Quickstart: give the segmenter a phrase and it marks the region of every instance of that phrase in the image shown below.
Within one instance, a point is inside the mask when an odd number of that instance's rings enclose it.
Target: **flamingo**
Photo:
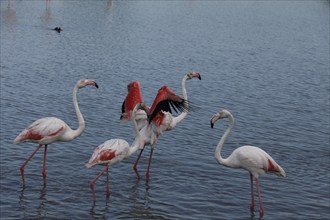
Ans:
[[[201,79],[200,73],[192,71],[185,74],[182,80],[182,88],[183,98],[175,94],[168,86],[164,86],[160,88],[154,101],[152,106],[147,112],[149,116],[149,120],[146,116],[141,116],[139,126],[141,129],[140,133],[143,141],[144,141],[144,145],[141,146],[141,150],[135,163],[133,169],[139,179],[139,175],[137,169],[138,163],[143,151],[146,144],[151,144],[151,149],[146,176],[146,180],[149,181],[150,172],[150,168],[152,157],[156,142],[160,136],[165,131],[171,130],[180,122],[187,116],[188,110],[188,100],[186,88],[186,81],[197,77],[200,81]],[[128,94],[123,104],[122,110],[123,114],[122,115],[126,120],[130,120],[130,115],[132,103],[135,103],[142,100],[143,101],[139,85],[136,81],[128,85]],[[174,118],[172,115],[171,107],[177,112],[179,111],[182,113]],[[148,123],[146,122],[148,119]]]
[[[71,129],[64,121],[55,117],[47,117],[39,119],[34,122],[29,126],[25,129],[15,138],[14,143],[18,144],[22,142],[29,142],[38,143],[38,146],[21,166],[20,170],[22,177],[22,182],[24,187],[25,183],[24,174],[24,169],[25,165],[29,162],[38,150],[44,145],[44,154],[42,176],[43,174],[44,187],[46,184],[46,158],[47,146],[52,143],[58,141],[70,141],[76,138],[81,135],[85,128],[85,122],[82,114],[79,108],[77,100],[77,94],[78,90],[87,86],[94,86],[97,88],[99,87],[95,81],[86,79],[82,79],[77,82],[73,90],[73,103],[76,113],[78,119],[79,127],[75,130]]]
[[[126,122],[132,119],[132,112],[136,104],[140,102],[144,102],[142,96],[140,87],[140,83],[138,81],[134,81],[130,83],[129,83],[127,87],[128,93],[122,105],[122,113],[120,119],[121,122]],[[147,114],[149,111],[149,109],[146,105],[146,111],[144,110],[140,110],[140,109],[136,112],[135,119],[137,123],[138,127],[138,130],[141,130],[144,126],[148,124],[148,118]]]
[[[95,196],[94,185],[100,176],[106,171],[107,173],[106,187],[107,197],[111,196],[110,195],[108,179],[108,170],[110,165],[117,163],[129,157],[139,149],[141,143],[140,137],[140,133],[138,129],[137,123],[135,119],[136,113],[139,110],[147,110],[147,109],[144,103],[137,103],[132,112],[133,126],[137,134],[135,140],[130,147],[129,144],[126,140],[120,139],[113,139],[105,141],[104,143],[95,148],[94,152],[89,161],[85,166],[88,168],[90,168],[98,164],[101,165],[105,165],[104,169],[90,182],[90,186],[93,193],[93,197],[95,201]]]
[[[211,125],[212,129],[218,119],[229,118],[229,126],[220,140],[215,150],[215,157],[218,163],[228,167],[235,168],[240,168],[244,169],[248,171],[250,175],[251,191],[251,211],[254,212],[254,202],[253,181],[253,177],[255,178],[259,201],[260,209],[260,217],[262,217],[264,213],[264,210],[261,198],[259,182],[259,175],[263,175],[267,172],[271,172],[276,174],[276,175],[285,177],[286,174],[282,167],[267,153],[263,150],[257,147],[248,145],[239,147],[233,151],[231,155],[227,158],[222,158],[221,153],[222,148],[224,143],[232,129],[234,124],[234,118],[232,114],[227,110],[223,110],[216,113],[211,119]]]

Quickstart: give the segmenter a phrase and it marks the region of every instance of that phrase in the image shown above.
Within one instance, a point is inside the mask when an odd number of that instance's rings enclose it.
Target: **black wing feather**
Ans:
[[[123,115],[125,112],[125,99],[122,104],[121,111],[122,109],[122,115],[121,113],[120,119],[122,119]]]
[[[164,111],[168,112],[172,114],[172,108],[176,113],[180,112],[182,112],[185,110],[189,110],[185,108],[185,102],[187,102],[187,100],[182,99],[180,102],[174,101],[167,99],[169,100],[164,100],[159,102],[156,106],[155,110],[152,113],[149,118],[149,123],[153,120],[160,111]]]

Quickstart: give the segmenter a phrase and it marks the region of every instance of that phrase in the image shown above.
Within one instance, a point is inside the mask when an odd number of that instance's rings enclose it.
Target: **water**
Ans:
[[[20,1],[1,1],[1,161],[1,219],[53,218],[66,219],[258,219],[258,212],[252,218],[249,211],[250,199],[249,176],[246,171],[227,168],[216,163],[213,151],[227,125],[227,121],[219,122],[214,129],[210,128],[209,121],[213,114],[223,108],[230,110],[237,121],[222,153],[225,158],[237,147],[246,144],[259,146],[269,153],[287,172],[286,179],[271,175],[262,176],[260,180],[265,212],[264,219],[329,219],[329,169],[329,1],[89,1]],[[145,151],[138,167],[143,178],[137,180],[132,167],[137,155],[110,168],[110,199],[105,197],[105,176],[96,183],[96,202],[93,203],[89,182],[103,167],[88,169],[84,167],[96,146],[111,138],[122,138],[130,142],[134,139],[131,124],[121,124],[119,120],[121,105],[126,95],[126,85],[131,81],[139,79],[146,104],[151,105],[158,89],[167,83],[177,94],[181,94],[181,81],[183,74],[191,70],[199,71],[203,79],[187,81],[188,98],[194,106],[184,121],[162,137],[157,144],[152,163],[150,181],[147,185],[144,177],[150,148]],[[37,145],[32,143],[12,144],[17,134],[36,119],[48,116],[57,116],[74,128],[78,127],[71,96],[73,85],[81,78],[95,79],[101,88],[85,88],[78,92],[79,105],[86,121],[86,130],[80,137],[70,142],[53,144],[48,148],[47,175],[47,187],[43,188],[41,171],[43,151],[38,152],[25,168],[26,188],[22,188],[19,167]],[[60,34],[50,29],[57,26],[64,28]]]

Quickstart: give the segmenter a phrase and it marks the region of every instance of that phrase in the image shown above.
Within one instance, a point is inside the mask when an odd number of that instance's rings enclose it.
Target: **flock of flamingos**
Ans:
[[[95,196],[94,185],[98,178],[106,172],[107,176],[106,185],[107,198],[110,194],[108,179],[108,172],[109,166],[122,160],[129,157],[137,151],[141,150],[133,167],[138,179],[140,177],[137,168],[138,163],[145,146],[149,144],[151,149],[146,175],[146,180],[149,180],[150,167],[152,159],[152,155],[157,141],[164,131],[168,131],[172,129],[187,116],[189,106],[186,88],[186,81],[195,78],[201,79],[200,73],[196,72],[189,72],[182,78],[182,93],[183,97],[176,95],[167,85],[160,88],[151,107],[146,106],[143,100],[138,80],[130,83],[127,85],[128,93],[122,105],[122,113],[120,120],[124,122],[128,121],[132,121],[136,135],[134,141],[131,145],[126,141],[122,139],[112,139],[104,142],[95,149],[86,167],[90,168],[96,165],[105,165],[104,169],[90,182],[90,186],[93,193],[93,197],[95,202]],[[85,122],[77,102],[77,91],[87,86],[94,86],[98,88],[97,83],[92,80],[82,79],[77,82],[73,90],[73,104],[78,118],[79,126],[76,130],[71,129],[65,122],[60,119],[53,117],[49,117],[38,119],[25,129],[15,138],[14,143],[17,144],[26,141],[32,142],[40,144],[38,146],[20,167],[23,186],[25,185],[24,172],[24,168],[38,150],[44,145],[44,151],[43,168],[42,172],[44,184],[46,186],[46,160],[47,146],[56,141],[70,141],[81,135],[85,128]],[[212,129],[218,119],[228,118],[229,122],[229,126],[220,140],[215,150],[215,158],[221,164],[228,167],[245,169],[249,172],[251,185],[251,212],[254,213],[254,206],[253,177],[255,180],[257,189],[260,208],[260,217],[264,215],[264,210],[260,194],[260,188],[258,180],[258,176],[268,172],[272,172],[280,176],[285,176],[285,172],[280,165],[278,165],[272,157],[260,148],[252,146],[243,146],[235,149],[228,158],[221,158],[221,150],[227,137],[233,128],[234,123],[234,119],[231,113],[226,110],[221,110],[213,115],[211,119],[211,125]],[[178,116],[174,117],[171,111],[180,112]]]

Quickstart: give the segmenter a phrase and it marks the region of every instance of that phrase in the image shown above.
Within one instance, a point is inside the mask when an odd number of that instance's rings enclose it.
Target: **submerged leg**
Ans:
[[[151,146],[151,150],[149,159],[148,166],[146,174],[146,180],[148,183],[150,174],[150,169],[152,157],[153,152],[154,148],[152,147]]]
[[[260,188],[258,178],[256,178],[256,182],[258,193],[260,208],[260,218],[263,217],[264,213],[264,211],[262,201],[260,192]]]
[[[133,167],[133,169],[138,179],[140,178],[139,174],[137,170],[137,165],[141,156],[144,149],[145,148],[142,148],[135,163]]]
[[[42,173],[44,182],[44,186],[46,186],[46,157],[47,149],[47,145],[46,143],[44,150],[44,158],[43,165],[43,169]]]
[[[22,176],[22,180],[23,186],[25,185],[24,176],[24,168],[26,164],[30,161],[37,151],[41,148],[42,144],[39,144],[38,146],[26,160],[22,165],[21,164],[20,171]]]
[[[104,169],[90,182],[90,186],[92,191],[94,200],[95,200],[95,196],[94,185],[95,183],[102,174],[107,170],[108,170],[108,166],[110,165],[106,165]]]
[[[253,187],[254,189],[253,184],[253,176],[250,172],[250,179],[251,193],[251,204],[250,209],[252,213],[254,210],[254,204],[255,206],[254,201],[254,192]]]

